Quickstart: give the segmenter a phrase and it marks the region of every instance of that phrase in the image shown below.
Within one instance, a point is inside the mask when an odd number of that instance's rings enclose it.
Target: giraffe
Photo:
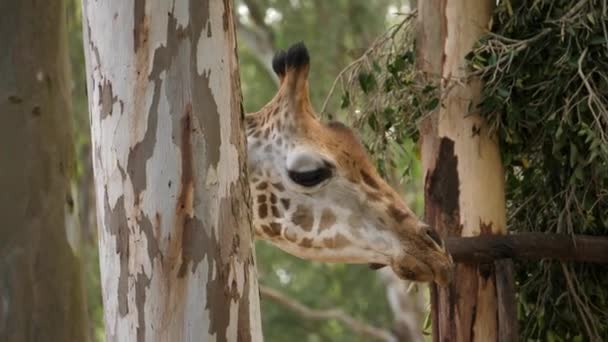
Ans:
[[[442,240],[435,230],[419,220],[395,191],[380,177],[354,133],[340,122],[321,123],[310,104],[308,88],[309,55],[304,43],[296,43],[286,51],[277,52],[273,60],[273,68],[281,81],[277,93],[260,111],[245,115],[247,139],[249,179],[253,210],[253,222],[256,238],[265,240],[287,252],[300,258],[325,262],[366,263],[375,269],[389,265],[400,278],[425,282],[433,281],[444,286],[450,281],[453,264]]]

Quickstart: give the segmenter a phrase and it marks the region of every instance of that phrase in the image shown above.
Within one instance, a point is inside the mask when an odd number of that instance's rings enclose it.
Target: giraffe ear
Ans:
[[[285,54],[285,83],[286,91],[288,95],[297,107],[304,105],[309,103],[308,84],[308,76],[310,59],[308,51],[304,43],[300,42],[291,46]]]

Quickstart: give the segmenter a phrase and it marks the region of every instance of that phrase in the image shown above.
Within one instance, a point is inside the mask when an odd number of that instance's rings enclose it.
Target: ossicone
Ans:
[[[307,48],[303,42],[298,42],[289,47],[287,51],[281,50],[277,52],[273,59],[272,63],[273,69],[280,79],[280,88],[279,93],[282,94],[284,99],[289,102],[291,107],[297,111],[308,111],[311,107],[308,90],[308,74],[310,61],[310,57]]]
[[[297,73],[301,70],[309,66],[310,60],[308,50],[303,42],[298,42],[289,47],[287,51],[283,50],[278,51],[273,58],[272,63],[273,70],[278,75],[281,80],[285,77],[287,73],[293,71]]]

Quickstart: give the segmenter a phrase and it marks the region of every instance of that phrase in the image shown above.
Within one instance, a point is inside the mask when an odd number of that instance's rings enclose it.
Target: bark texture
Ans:
[[[0,43],[0,143],[0,233],[0,341],[87,341],[86,314],[78,245],[78,216],[73,195],[74,147],[70,105],[69,72],[63,2],[59,0],[38,1],[24,0],[20,1],[0,1]]]
[[[258,341],[262,340],[257,281],[253,255],[244,138],[241,128],[242,111],[233,17],[230,1],[161,0],[103,1],[84,0],[83,5],[85,48],[97,203],[101,272],[107,341]]]
[[[444,236],[473,236],[485,234],[504,234],[506,229],[506,220],[504,190],[504,174],[496,140],[488,134],[486,126],[475,111],[480,98],[481,83],[477,78],[456,85],[445,80],[457,79],[465,76],[465,56],[488,26],[492,10],[492,1],[464,0],[431,0],[418,2],[419,18],[419,28],[417,41],[419,66],[429,79],[441,79],[441,86],[444,91],[449,90],[442,98],[442,104],[420,127],[422,142],[421,150],[425,179],[425,217],[428,223],[435,226]],[[497,288],[497,271],[494,262],[478,263],[457,263],[454,282],[446,289],[432,287],[433,334],[435,341],[499,341],[510,335],[498,333],[513,322],[510,317],[500,317],[510,310],[499,310],[500,303],[513,303],[512,284],[503,283]]]

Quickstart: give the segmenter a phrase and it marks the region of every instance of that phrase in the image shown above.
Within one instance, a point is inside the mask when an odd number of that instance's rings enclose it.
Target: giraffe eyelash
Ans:
[[[317,185],[328,179],[332,176],[331,168],[327,167],[323,167],[318,169],[310,171],[301,172],[293,171],[288,171],[289,178],[294,182],[302,186],[308,187],[312,187]]]

